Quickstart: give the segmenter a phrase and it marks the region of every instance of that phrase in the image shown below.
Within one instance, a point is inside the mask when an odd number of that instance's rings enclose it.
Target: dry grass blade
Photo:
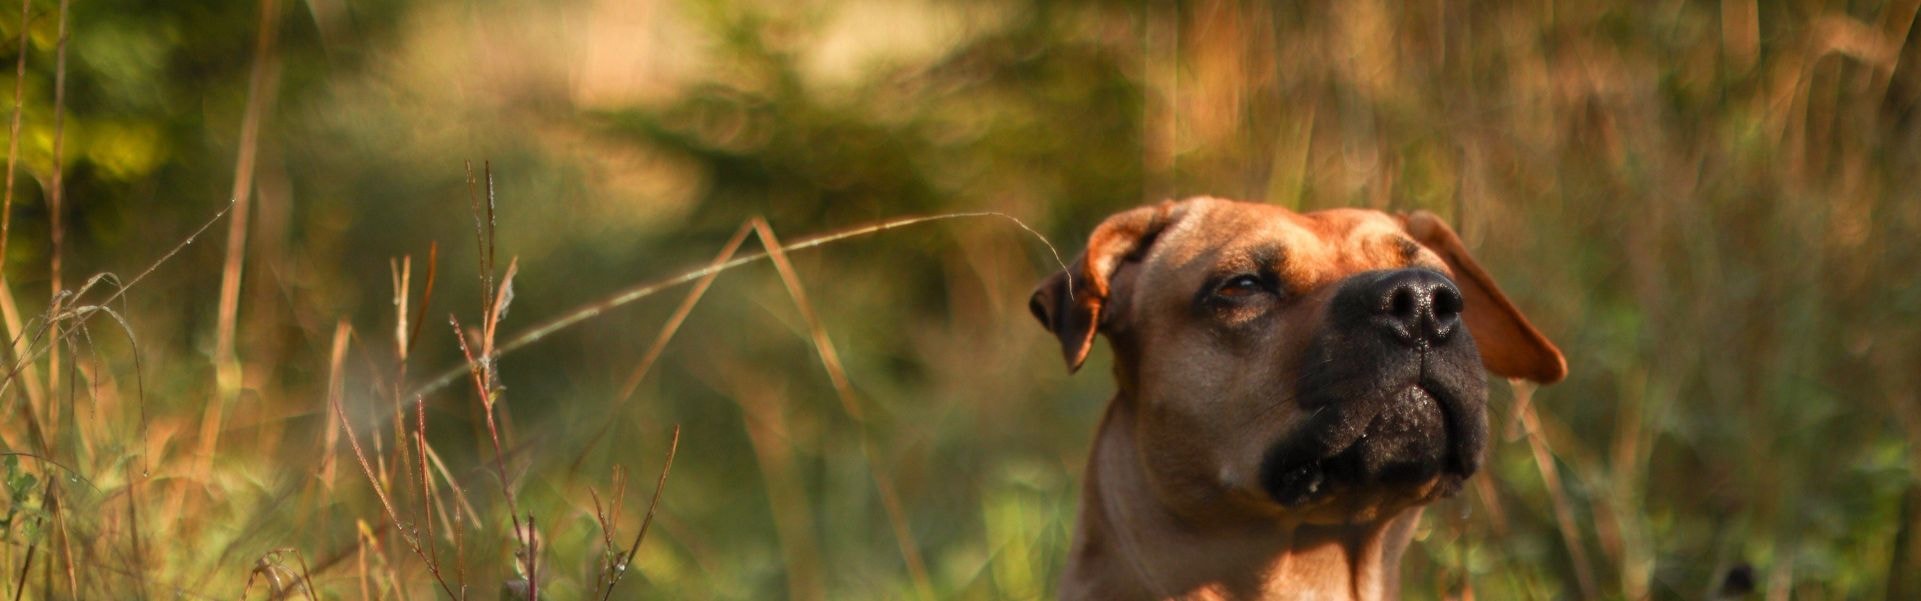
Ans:
[[[408,305],[412,274],[412,266],[411,255],[403,257],[390,257],[389,262],[392,297],[396,319],[393,334],[394,350],[398,361],[404,369],[408,346],[407,339],[409,331],[409,316]]]
[[[716,267],[724,264],[735,255],[753,229],[752,223],[744,223],[733,235],[709,265],[707,274],[701,277],[666,322],[643,356],[639,364],[623,384],[613,412],[617,414],[633,394],[691,312],[721,273]]]
[[[427,267],[427,275],[418,308],[412,320],[413,325],[411,331],[406,334],[404,346],[401,353],[402,358],[410,355],[412,350],[418,343],[420,330],[424,323],[426,313],[431,303],[437,278],[438,248],[437,242],[430,242]]]
[[[431,445],[426,445],[425,452],[435,471],[440,477],[447,489],[453,491],[456,507],[455,515],[456,519],[461,515],[472,516],[478,515],[470,500],[465,493],[465,489],[457,482],[443,460]],[[454,536],[456,544],[456,550],[459,551],[460,533],[460,528],[450,528],[449,532]]]
[[[490,391],[498,389],[497,374],[494,369],[496,356],[495,345],[499,323],[506,315],[514,298],[513,282],[517,274],[518,264],[517,259],[510,261],[509,267],[499,281],[499,287],[488,306],[483,326],[482,347],[482,356],[488,360],[488,387]]]
[[[58,313],[63,296],[63,284],[62,275],[65,233],[64,218],[64,172],[62,161],[64,146],[66,63],[68,39],[69,0],[61,0],[58,6],[56,48],[51,184],[48,198],[50,249],[49,263],[50,313]],[[62,367],[61,355],[55,347],[49,356],[47,389],[49,398],[57,401],[47,405],[48,427],[57,429]]]
[[[917,545],[909,527],[893,481],[885,466],[880,462],[866,431],[865,418],[835,347],[807,296],[799,278],[776,235],[762,218],[749,220],[768,252],[789,294],[807,324],[812,342],[833,385],[843,408],[859,429],[860,443],[889,522],[919,597],[926,600],[934,599],[933,588]]]
[[[63,571],[71,598],[81,598],[72,549],[71,533],[66,520],[66,512],[63,511],[57,495],[58,480],[49,480],[48,485],[49,491],[53,498],[49,508],[51,519],[56,529],[54,534],[61,550]]]
[[[775,234],[762,218],[756,217],[749,221],[764,245],[769,249],[772,261],[786,289],[808,327],[811,340],[847,414],[857,422],[865,421],[864,413],[856,401],[853,390],[837,351],[806,293],[805,289]]]
[[[230,220],[218,302],[214,355],[217,396],[210,402],[201,425],[195,472],[204,475],[210,471],[218,445],[226,404],[233,401],[239,392],[241,369],[234,345],[241,282],[246,253],[246,243],[260,124],[273,96],[277,64],[273,51],[279,22],[280,4],[278,0],[261,0],[253,62],[249,76],[247,99],[242,119],[232,192],[234,218]]]
[[[633,286],[599,301],[592,302],[534,326],[497,347],[495,355],[505,355],[613,309],[656,294],[666,289],[696,281],[717,272],[726,271],[769,258],[769,252],[762,251],[733,259],[720,264],[687,272],[665,279]],[[896,229],[927,223],[969,218],[995,218],[1010,221],[1045,245],[1061,269],[1067,268],[1053,244],[1019,219],[1002,212],[982,211],[900,218],[806,238],[779,248],[782,253],[814,248],[843,240],[881,233]],[[423,396],[449,386],[469,370],[469,366],[456,366],[441,373],[412,392],[412,396]]]
[[[621,415],[647,374],[712,284],[723,271],[717,268],[734,257],[753,229],[752,223],[743,223],[710,263],[706,274],[700,277],[681,303],[670,316],[643,355],[641,360],[623,384],[608,415]],[[574,463],[576,469],[584,462],[589,451],[610,432],[617,420],[606,420],[582,448]]]
[[[46,402],[45,392],[29,360],[33,353],[27,330],[27,323],[23,320],[8,282],[0,278],[0,319],[4,320],[9,341],[5,348],[11,353],[4,382],[0,382],[0,390],[16,381],[21,383],[27,398],[30,412],[36,414]]]
[[[343,393],[344,379],[344,362],[350,339],[351,328],[344,319],[337,323],[332,340],[330,356],[327,394],[329,399],[336,398]],[[336,465],[334,457],[338,447],[340,423],[327,419],[323,435],[323,445],[322,464],[317,474],[326,488],[331,491],[334,484]]]
[[[485,201],[484,206],[477,190],[478,184],[473,171],[471,161],[465,162],[471,214],[474,220],[477,254],[484,312],[491,313],[494,292],[495,242],[496,222],[494,216],[495,195],[490,162],[483,163],[485,183]]]
[[[300,553],[297,549],[289,549],[294,555],[301,569],[300,576],[303,590],[309,601],[318,601],[312,588],[312,575],[304,558],[304,554]]]
[[[606,589],[601,598],[605,601],[610,598],[614,587],[629,569],[633,558],[651,526],[657,510],[661,494],[677,453],[678,443],[680,436],[680,427],[677,423],[673,430],[669,449],[642,523],[633,541],[620,559],[619,567],[614,570]]]
[[[217,317],[215,359],[222,391],[238,385],[233,343],[237,319],[239,292],[246,254],[246,245],[260,124],[274,94],[270,79],[275,75],[276,62],[273,54],[281,5],[278,0],[261,0],[253,62],[249,75],[247,99],[242,119],[231,194],[235,204],[235,219],[229,223],[226,254],[223,266]]]

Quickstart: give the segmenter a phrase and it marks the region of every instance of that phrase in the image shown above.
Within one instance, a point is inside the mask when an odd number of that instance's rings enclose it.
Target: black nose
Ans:
[[[1460,329],[1463,302],[1460,292],[1449,279],[1439,273],[1424,269],[1404,269],[1384,273],[1367,287],[1357,300],[1366,303],[1373,323],[1377,325],[1390,337],[1412,347],[1425,348],[1442,344]]]

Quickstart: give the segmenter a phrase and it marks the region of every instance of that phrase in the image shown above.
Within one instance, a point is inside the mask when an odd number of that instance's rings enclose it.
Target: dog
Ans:
[[[1352,208],[1299,213],[1277,206],[1202,197],[1136,208],[1109,217],[1091,233],[1084,254],[1040,285],[1031,298],[1030,311],[1059,341],[1070,372],[1083,365],[1099,332],[1110,341],[1117,389],[1100,424],[1086,468],[1079,517],[1059,595],[1064,599],[1390,599],[1398,597],[1398,567],[1424,504],[1454,493],[1481,465],[1487,442],[1486,373],[1544,383],[1560,381],[1568,371],[1562,353],[1513,305],[1445,223],[1430,213],[1395,214]]]

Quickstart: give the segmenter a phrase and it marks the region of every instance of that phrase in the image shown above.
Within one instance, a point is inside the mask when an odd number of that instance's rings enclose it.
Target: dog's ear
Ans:
[[[1103,317],[1102,310],[1110,298],[1112,279],[1124,261],[1138,259],[1152,241],[1179,214],[1177,202],[1164,202],[1157,205],[1141,207],[1111,216],[1098,226],[1089,237],[1086,251],[1067,266],[1067,270],[1056,273],[1042,282],[1030,298],[1029,309],[1044,327],[1058,337],[1070,373],[1079,369],[1089,354]]]
[[[1545,384],[1557,382],[1565,377],[1567,370],[1565,358],[1555,345],[1539,332],[1496,285],[1491,277],[1471,256],[1458,236],[1441,218],[1425,210],[1399,216],[1407,233],[1423,246],[1440,256],[1449,268],[1464,298],[1464,318],[1487,368],[1498,375],[1510,378],[1522,378]]]

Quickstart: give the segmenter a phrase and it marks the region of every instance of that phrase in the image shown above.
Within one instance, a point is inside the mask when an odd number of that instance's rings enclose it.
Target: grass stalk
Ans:
[[[67,47],[69,39],[68,25],[69,0],[61,0],[58,6],[52,152],[49,201],[49,230],[51,250],[49,259],[50,289],[49,314],[59,314],[64,297],[62,277],[65,233],[64,216],[64,129]],[[49,354],[47,387],[48,395],[54,402],[47,405],[47,414],[43,417],[48,428],[57,430],[59,426],[59,402],[61,390],[62,357],[56,344]]]
[[[225,406],[236,398],[241,384],[241,366],[235,350],[235,335],[241,282],[244,270],[255,166],[261,122],[273,99],[278,65],[274,52],[281,8],[279,0],[260,0],[254,59],[249,75],[247,97],[241,123],[231,196],[234,214],[229,226],[217,309],[214,360],[218,395],[209,406],[202,423],[196,473],[206,474],[217,451]]]

